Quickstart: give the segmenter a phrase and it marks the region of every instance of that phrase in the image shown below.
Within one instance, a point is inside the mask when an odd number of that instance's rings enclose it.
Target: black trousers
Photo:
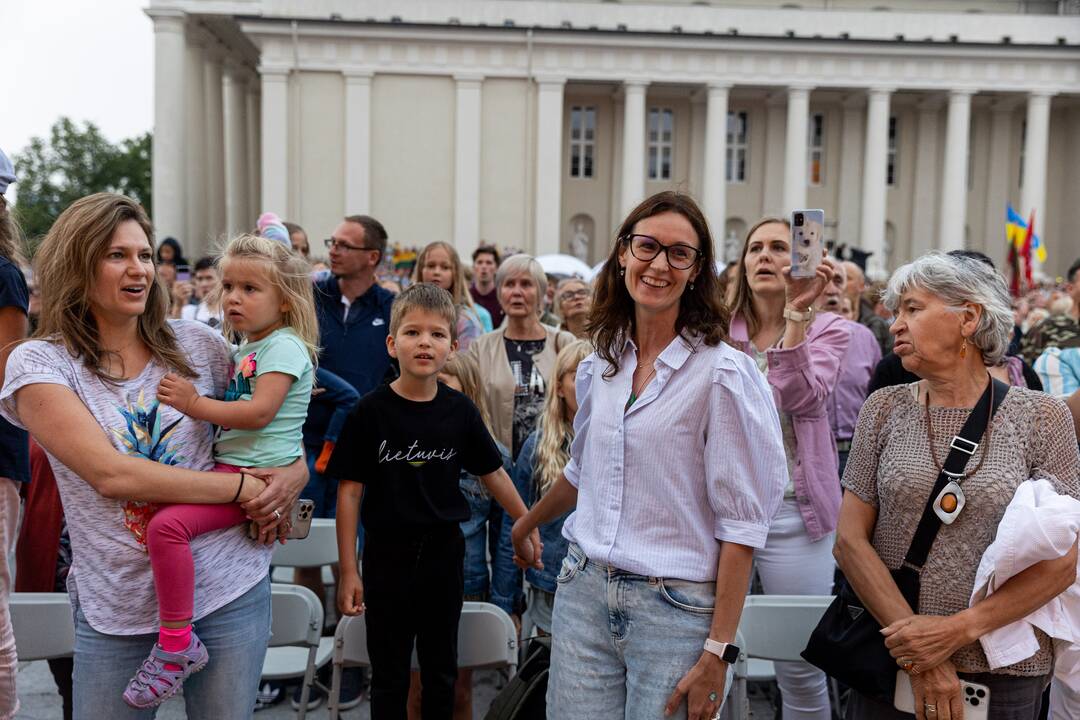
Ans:
[[[367,533],[362,559],[368,652],[372,662],[371,706],[372,720],[405,720],[414,640],[419,660],[422,688],[422,720],[448,720],[452,717],[457,666],[457,635],[462,606],[464,542],[459,526],[453,525],[428,531],[405,534]]]

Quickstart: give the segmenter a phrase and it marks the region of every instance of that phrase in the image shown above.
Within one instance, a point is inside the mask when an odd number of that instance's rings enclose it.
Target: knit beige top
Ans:
[[[966,506],[952,524],[941,526],[921,574],[920,615],[951,615],[968,607],[980,558],[995,536],[1000,521],[1019,484],[1035,476],[1050,479],[1060,493],[1080,498],[1080,458],[1072,419],[1064,402],[1045,393],[1012,387],[999,408],[978,452],[968,462],[967,473],[975,469],[985,449],[987,455],[978,472],[960,481],[966,498]],[[870,396],[860,412],[842,485],[879,511],[871,543],[889,569],[899,569],[939,471],[929,452],[925,406],[918,399],[918,383],[881,389]],[[951,441],[971,412],[966,408],[929,407],[937,462],[944,462]],[[1052,671],[1053,649],[1048,637],[1036,629],[1041,649],[1025,661],[993,671],[1011,675],[1040,676]],[[984,672],[991,671],[979,642],[958,649],[951,659],[959,671]]]

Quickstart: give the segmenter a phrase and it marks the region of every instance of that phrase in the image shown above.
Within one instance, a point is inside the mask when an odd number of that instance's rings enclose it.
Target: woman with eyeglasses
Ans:
[[[835,386],[850,337],[844,318],[831,313],[814,314],[813,305],[833,274],[834,262],[826,257],[812,278],[791,277],[791,232],[787,219],[764,218],[752,227],[745,240],[736,273],[732,307],[731,338],[753,360],[768,383],[780,417],[786,459],[784,500],[772,523],[765,546],[755,554],[755,568],[766,594],[799,595],[830,595],[836,567],[831,552],[841,499],[835,443],[826,412],[826,400]],[[830,720],[831,714],[825,675],[806,662],[776,662],[776,674],[782,697],[784,719]]]
[[[588,339],[587,322],[591,305],[592,293],[590,285],[580,278],[572,277],[561,280],[557,285],[554,298],[554,306],[561,320],[560,329],[571,333],[579,339]]]
[[[573,509],[563,528],[570,547],[558,573],[552,621],[553,647],[547,699],[548,717],[588,720],[603,717],[650,720],[667,716],[704,720],[718,713],[729,686],[731,663],[738,657],[735,635],[749,581],[754,549],[763,545],[787,479],[778,419],[768,386],[750,359],[726,343],[729,316],[720,296],[710,233],[701,211],[689,196],[665,191],[643,201],[622,223],[616,242],[598,280],[588,327],[597,351],[580,363],[576,377],[577,411],[569,461],[559,478],[527,515],[517,521],[512,532],[517,563],[523,567],[538,566],[524,540],[532,529]]]

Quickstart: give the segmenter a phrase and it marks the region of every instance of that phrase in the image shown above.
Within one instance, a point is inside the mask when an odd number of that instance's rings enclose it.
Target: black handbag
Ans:
[[[885,645],[880,625],[844,578],[834,600],[826,610],[810,637],[806,648],[801,654],[805,660],[841,682],[867,696],[892,704],[898,667]],[[934,511],[935,499],[954,478],[962,477],[967,462],[976,452],[985,430],[1008,391],[1008,385],[992,379],[957,436],[953,440],[943,468],[928,499],[913,539],[901,567],[890,571],[894,581],[911,608],[917,613],[920,587],[920,573],[942,522]]]

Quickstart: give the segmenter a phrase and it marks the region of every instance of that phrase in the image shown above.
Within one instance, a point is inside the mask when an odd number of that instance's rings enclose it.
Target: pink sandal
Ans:
[[[123,694],[124,701],[130,706],[141,709],[157,706],[175,694],[190,675],[203,669],[208,661],[208,652],[195,633],[191,633],[191,641],[187,649],[179,653],[166,652],[159,644],[155,643],[152,652],[129,682]],[[167,664],[179,666],[178,671],[166,668]]]

